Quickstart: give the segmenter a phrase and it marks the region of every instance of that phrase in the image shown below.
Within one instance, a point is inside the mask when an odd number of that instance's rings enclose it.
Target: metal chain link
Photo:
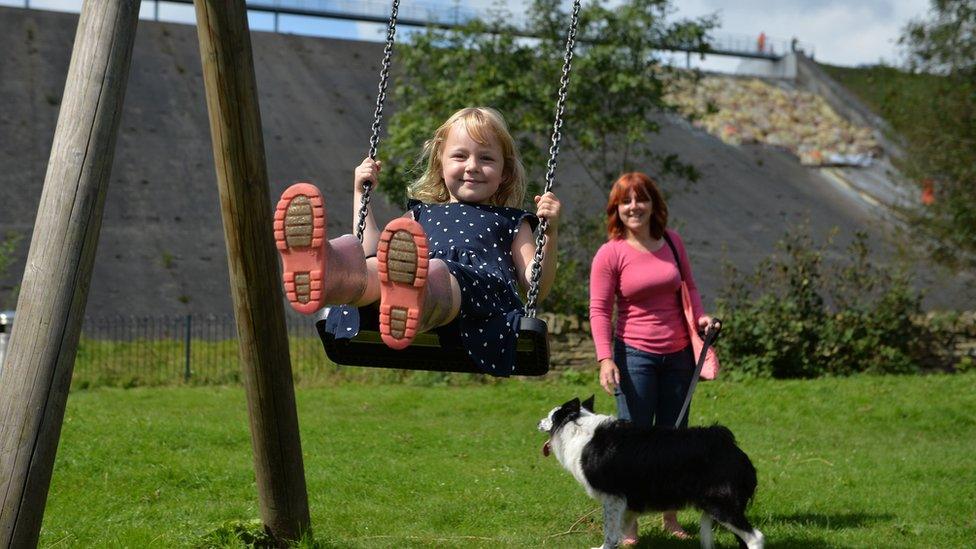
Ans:
[[[554,180],[554,175],[561,137],[561,130],[570,75],[578,25],[581,0],[574,0],[572,18],[567,36],[566,47],[554,122],[551,144],[549,151],[550,155],[547,164],[546,182],[543,195],[551,190]],[[525,315],[529,317],[536,317],[536,303],[538,298],[542,264],[544,257],[544,246],[547,240],[545,233],[548,227],[548,220],[544,218],[540,221],[536,238],[536,249],[530,277],[530,285],[525,306]]]
[[[388,26],[381,71],[373,123],[371,127],[372,132],[368,154],[368,158],[375,160],[381,127],[387,86],[388,86],[392,52],[394,47],[399,0],[393,0]],[[364,182],[356,231],[356,236],[362,243],[364,236],[368,207],[371,197],[372,183]]]

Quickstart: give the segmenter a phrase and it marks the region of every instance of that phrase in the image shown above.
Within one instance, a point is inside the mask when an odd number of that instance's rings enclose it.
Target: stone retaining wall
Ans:
[[[595,349],[591,335],[590,324],[588,318],[571,315],[548,313],[541,313],[537,316],[548,324],[550,352],[550,362],[552,367],[557,369],[574,368],[597,368]]]
[[[976,358],[976,311],[962,312],[952,328],[955,335],[955,344],[954,353],[957,360],[961,361],[965,357],[969,357],[970,365]]]

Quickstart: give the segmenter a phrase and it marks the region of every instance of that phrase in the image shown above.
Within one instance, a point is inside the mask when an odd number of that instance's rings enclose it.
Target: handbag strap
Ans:
[[[675,258],[676,264],[679,271],[679,276],[682,281],[684,281],[684,276],[679,255],[673,242],[668,234],[666,230],[663,233],[663,237],[667,244],[671,250]]]
[[[700,355],[697,358],[695,370],[692,376],[690,385],[681,409],[677,417],[675,428],[679,428],[687,412],[699,379],[709,348],[714,342],[718,336],[719,330],[718,328],[706,331],[703,340],[703,344]],[[675,258],[681,280],[684,282],[684,278],[683,271],[681,267],[681,261],[675,246],[669,235],[665,231],[662,236],[670,248]],[[678,292],[680,297],[681,292],[680,288]]]

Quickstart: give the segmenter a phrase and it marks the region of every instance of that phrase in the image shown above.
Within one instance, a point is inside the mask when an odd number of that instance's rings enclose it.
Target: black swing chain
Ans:
[[[554,180],[554,175],[561,137],[562,117],[564,113],[581,4],[581,0],[575,0],[567,39],[551,143],[547,165],[546,181],[543,194],[551,190]],[[399,0],[393,0],[387,33],[375,111],[368,155],[369,159],[375,159],[389,78],[389,72],[395,37]],[[545,233],[548,227],[548,219],[541,219],[536,238],[536,247],[525,308],[526,316],[535,318],[542,264],[544,257],[544,246],[547,240]],[[356,231],[356,235],[361,243],[363,240],[372,186],[369,182],[364,183]]]
[[[546,183],[543,191],[543,195],[551,190],[554,180],[554,175],[561,137],[561,131],[574,50],[580,10],[581,0],[574,0],[572,18],[567,36],[566,47],[556,109],[556,116],[554,121],[551,145],[549,150],[550,156],[547,163]],[[536,249],[531,272],[530,283],[525,306],[525,316],[534,318],[536,314],[536,303],[538,298],[542,264],[544,257],[544,245],[548,239],[545,233],[548,227],[548,220],[544,218],[540,221],[536,238]]]
[[[384,106],[389,79],[392,52],[394,47],[399,0],[393,0],[390,18],[388,23],[386,40],[377,97],[369,149],[368,158],[375,160],[381,127]],[[360,242],[363,242],[369,203],[371,199],[372,183],[364,182],[356,230],[356,236]]]

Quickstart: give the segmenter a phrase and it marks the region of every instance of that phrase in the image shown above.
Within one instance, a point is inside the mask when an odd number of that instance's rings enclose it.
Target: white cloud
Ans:
[[[888,62],[896,62],[902,58],[896,43],[902,29],[909,20],[923,16],[929,8],[930,0],[673,0],[672,5],[677,8],[675,17],[698,17],[718,12],[722,26],[716,34],[748,37],[753,40],[762,31],[780,47],[794,37],[814,48],[817,60],[842,65],[853,65],[878,62],[880,58]],[[517,14],[530,4],[529,0],[505,0],[504,4]],[[496,0],[469,0],[465,5],[481,10],[487,10]],[[572,4],[571,0],[562,0],[562,5],[567,8]],[[620,1],[612,0],[611,5]]]
[[[841,65],[853,65],[877,62],[880,58],[892,63],[901,58],[896,42],[903,27],[911,19],[924,15],[929,5],[928,0],[881,0],[854,2],[834,0],[787,0],[773,1],[743,0],[735,2],[719,0],[683,0],[678,3],[678,16],[695,17],[719,11],[723,32],[756,36],[762,31],[772,37],[788,40],[794,36],[813,47],[818,60]]]

